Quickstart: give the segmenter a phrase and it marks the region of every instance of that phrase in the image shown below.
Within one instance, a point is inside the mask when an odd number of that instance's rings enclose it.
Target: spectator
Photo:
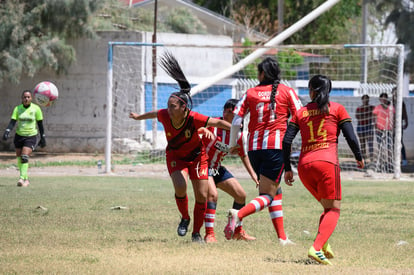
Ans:
[[[369,96],[365,94],[361,98],[363,104],[356,109],[356,117],[358,121],[357,126],[357,133],[361,146],[362,153],[365,160],[373,161],[374,148],[373,143],[374,145],[374,125],[373,127],[374,118],[373,111],[375,107],[369,104]],[[369,157],[367,154],[367,145],[368,147]]]
[[[386,93],[382,93],[379,98],[381,104],[380,104],[374,108],[373,113],[375,117],[376,135],[377,139],[378,153],[377,158],[381,161],[386,161],[383,163],[383,167],[385,167],[385,172],[392,172],[393,164],[392,152],[393,148],[394,108],[391,104]],[[384,156],[379,156],[384,153]]]

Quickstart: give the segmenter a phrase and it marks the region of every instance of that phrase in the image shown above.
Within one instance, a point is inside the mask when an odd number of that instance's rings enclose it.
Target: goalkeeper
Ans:
[[[20,172],[20,177],[17,183],[17,186],[26,187],[30,184],[28,177],[29,157],[36,146],[38,133],[40,133],[40,140],[39,144],[42,148],[46,146],[46,143],[43,124],[43,115],[40,107],[32,102],[32,94],[30,90],[24,90],[22,94],[22,103],[14,108],[10,121],[3,135],[3,140],[6,141],[15,125],[17,121],[16,133],[14,139],[14,143],[17,160],[17,164]]]

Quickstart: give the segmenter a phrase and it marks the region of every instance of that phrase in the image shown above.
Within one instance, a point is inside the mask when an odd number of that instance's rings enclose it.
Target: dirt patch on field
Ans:
[[[153,178],[169,178],[168,172],[165,164],[150,164],[144,165],[140,164],[132,165],[115,165],[114,169],[110,173],[106,173],[104,165],[99,169],[97,164],[99,160],[103,161],[106,157],[102,154],[53,154],[42,152],[34,152],[29,160],[32,165],[29,169],[29,175],[33,176],[37,175],[46,176],[70,175],[111,176],[152,177]],[[0,164],[2,168],[0,170],[0,175],[14,176],[18,177],[19,174],[16,165],[16,158],[14,152],[0,152]],[[347,172],[341,171],[342,180],[375,180],[392,179],[393,174],[383,174],[370,176],[363,172]],[[243,179],[249,179],[250,177],[241,163],[238,165],[225,166],[237,177]],[[401,180],[414,180],[414,165],[410,165],[402,168]],[[50,163],[54,163],[54,166],[39,167],[35,167],[36,161],[43,164]],[[82,165],[73,165],[77,163],[92,163],[88,166]],[[63,166],[59,164],[66,164],[68,163],[72,164]]]

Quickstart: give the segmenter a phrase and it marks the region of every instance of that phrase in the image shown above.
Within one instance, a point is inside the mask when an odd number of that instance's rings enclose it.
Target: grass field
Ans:
[[[246,231],[258,239],[254,242],[226,241],[222,233],[226,220],[226,211],[233,203],[228,195],[220,192],[216,224],[217,244],[192,244],[190,234],[179,238],[175,232],[180,218],[174,201],[172,185],[169,180],[110,176],[84,176],[42,177],[38,176],[31,179],[31,186],[27,188],[15,187],[15,177],[0,177],[0,274],[7,274],[280,274],[307,274],[314,273],[337,274],[414,274],[414,182],[402,181],[385,182],[361,181],[343,182],[343,201],[340,221],[330,241],[336,256],[331,267],[314,264],[307,259],[307,250],[312,243],[316,232],[321,208],[299,182],[293,187],[284,186],[284,202],[285,230],[297,246],[279,247],[267,210],[248,217],[243,221]],[[257,192],[251,182],[242,181],[250,199],[256,196]],[[191,187],[189,187],[191,209],[194,201]],[[115,206],[125,206],[123,210],[110,210]]]

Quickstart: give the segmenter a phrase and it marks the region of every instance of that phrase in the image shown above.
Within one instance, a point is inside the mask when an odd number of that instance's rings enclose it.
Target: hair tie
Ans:
[[[178,96],[174,94],[172,94],[171,97],[177,98],[179,100],[183,103],[185,104],[183,105],[187,105],[187,103],[182,99]]]

